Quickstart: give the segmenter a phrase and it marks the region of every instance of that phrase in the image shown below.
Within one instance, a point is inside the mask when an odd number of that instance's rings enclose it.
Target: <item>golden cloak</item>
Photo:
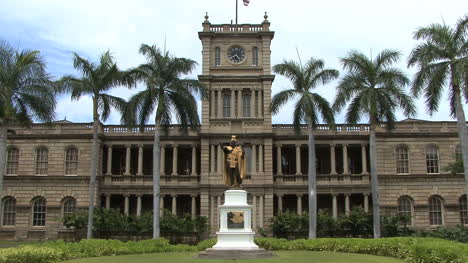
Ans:
[[[241,180],[243,180],[246,176],[246,162],[245,155],[242,149],[242,145],[237,145],[234,149],[230,146],[225,146],[226,149],[231,150],[232,150],[232,152],[228,154],[224,152],[223,151],[222,160],[224,165],[223,174],[224,183],[229,186],[233,184],[233,182],[229,182],[228,168],[227,158],[228,160],[228,155],[234,155],[238,161],[239,172]]]

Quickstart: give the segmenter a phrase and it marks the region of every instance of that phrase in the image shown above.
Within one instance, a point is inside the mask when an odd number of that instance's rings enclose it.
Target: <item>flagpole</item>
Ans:
[[[235,23],[237,26],[238,22],[238,0],[236,0],[236,17],[235,22],[237,23]]]

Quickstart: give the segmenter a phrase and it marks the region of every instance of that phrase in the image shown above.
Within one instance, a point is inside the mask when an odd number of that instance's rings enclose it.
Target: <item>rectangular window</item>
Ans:
[[[431,174],[435,173],[439,173],[439,165],[438,150],[435,146],[431,146],[426,148],[426,157],[427,173]]]
[[[231,96],[227,94],[223,95],[223,117],[230,117],[230,109],[231,105],[230,104],[231,100]]]
[[[68,148],[66,152],[65,169],[65,174],[68,175],[77,175],[78,159],[78,149],[73,147],[69,148]]]
[[[46,175],[48,172],[48,150],[45,148],[38,148],[36,152],[36,174],[41,175]]]
[[[243,117],[249,117],[251,116],[250,107],[251,100],[251,96],[249,95],[244,94],[242,98],[243,102]]]
[[[408,148],[404,146],[401,146],[396,149],[396,163],[397,173],[400,174],[405,174],[409,173],[409,161]]]
[[[13,226],[15,225],[16,209],[16,200],[12,198],[9,198],[5,200],[3,206],[3,217],[2,224],[5,226]]]
[[[16,175],[17,173],[18,164],[19,158],[19,150],[16,148],[10,148],[8,151],[7,155],[7,159],[6,174],[11,175]]]
[[[33,205],[33,226],[45,226],[46,214],[46,203],[44,199],[40,198],[35,201]]]

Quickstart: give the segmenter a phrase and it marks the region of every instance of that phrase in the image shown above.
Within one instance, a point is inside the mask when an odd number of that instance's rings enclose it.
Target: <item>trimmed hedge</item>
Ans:
[[[298,250],[321,251],[366,254],[399,258],[411,263],[464,263],[468,262],[468,245],[464,244],[440,239],[430,238],[416,238],[399,237],[395,238],[369,239],[347,238],[338,239],[324,238],[311,240],[301,239],[289,241],[285,239],[265,238],[259,238],[255,239],[256,244],[268,250]]]
[[[468,245],[434,238],[401,238],[366,239],[350,238],[337,239],[327,238],[310,240],[302,239],[289,241],[285,239],[265,238],[258,238],[254,240],[259,246],[269,250],[297,250],[324,251],[365,254],[393,257],[402,259],[409,263],[459,263],[468,262]],[[122,242],[117,240],[95,240],[83,240],[79,242],[72,242],[56,241],[24,246],[17,248],[0,249],[0,263],[51,263],[76,258],[151,253],[174,252],[196,252],[211,247],[217,242],[214,238],[200,242],[197,246],[181,245],[172,245],[164,239]]]

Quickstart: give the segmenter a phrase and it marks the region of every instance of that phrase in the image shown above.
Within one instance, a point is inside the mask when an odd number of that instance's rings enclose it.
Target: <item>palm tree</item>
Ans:
[[[72,100],[78,100],[83,96],[92,96],[93,126],[92,153],[91,164],[91,170],[89,188],[89,208],[88,215],[87,238],[92,239],[94,205],[98,159],[98,133],[101,121],[106,121],[110,115],[112,107],[122,112],[126,106],[126,101],[120,98],[105,93],[119,85],[126,84],[131,85],[122,80],[124,73],[120,72],[109,51],[104,53],[100,57],[99,64],[93,63],[86,59],[79,56],[78,54],[74,53],[74,68],[78,70],[82,76],[80,79],[73,76],[66,76],[62,78],[60,82],[63,89],[70,92]]]
[[[374,234],[374,238],[380,238],[379,186],[378,181],[376,155],[376,129],[379,124],[384,124],[388,130],[393,129],[396,121],[395,111],[400,107],[403,111],[404,115],[409,117],[415,114],[415,107],[410,96],[404,92],[404,88],[410,82],[403,72],[396,68],[392,67],[392,64],[397,62],[401,56],[398,51],[386,49],[379,54],[374,59],[370,59],[360,52],[356,51],[350,51],[345,58],[341,58],[341,63],[344,69],[348,71],[346,75],[341,79],[337,89],[337,95],[333,106],[338,113],[350,102],[347,108],[345,118],[348,123],[355,124],[359,122],[361,118],[368,118],[370,126],[369,147],[373,216]]]
[[[277,114],[282,106],[290,100],[296,101],[293,116],[293,122],[296,133],[300,134],[301,123],[308,123],[308,179],[309,189],[308,193],[309,201],[309,239],[316,238],[317,210],[316,167],[314,129],[319,122],[320,118],[329,124],[334,124],[334,115],[329,102],[313,90],[320,85],[324,85],[339,77],[339,71],[332,69],[324,69],[324,60],[311,58],[304,66],[293,61],[286,61],[273,67],[273,71],[290,79],[293,85],[291,89],[283,90],[274,96],[270,105],[270,109],[273,114]]]
[[[10,126],[28,126],[32,124],[34,119],[45,122],[50,122],[54,119],[56,103],[55,92],[55,87],[50,76],[46,71],[46,66],[38,51],[24,50],[19,51],[12,48],[8,43],[1,41],[0,44],[0,197],[3,190],[3,181],[6,163],[7,137]]]
[[[159,219],[160,213],[159,201],[160,197],[160,139],[161,127],[166,134],[171,122],[172,114],[176,117],[184,131],[187,131],[189,127],[194,129],[199,127],[200,123],[197,111],[197,103],[193,94],[198,94],[205,95],[204,88],[198,80],[187,78],[182,78],[181,75],[190,73],[196,65],[195,61],[189,59],[173,57],[167,52],[163,52],[154,45],[152,46],[142,44],[139,50],[140,54],[144,55],[148,62],[139,66],[129,71],[129,75],[136,79],[144,82],[146,89],[139,92],[130,98],[128,105],[127,112],[123,117],[125,123],[129,124],[136,123],[142,128],[148,122],[151,115],[155,113],[154,120],[153,168],[153,238],[156,239],[160,237]]]
[[[412,51],[409,58],[408,66],[417,66],[418,70],[413,80],[412,90],[413,96],[418,97],[423,91],[428,112],[432,115],[434,111],[438,110],[441,96],[447,86],[448,88],[451,114],[452,118],[457,118],[458,134],[461,143],[463,156],[463,164],[465,180],[465,193],[468,193],[468,142],[466,122],[463,103],[468,103],[468,16],[459,20],[453,29],[445,24],[434,24],[418,29],[414,34],[414,39],[424,41],[417,45]]]

